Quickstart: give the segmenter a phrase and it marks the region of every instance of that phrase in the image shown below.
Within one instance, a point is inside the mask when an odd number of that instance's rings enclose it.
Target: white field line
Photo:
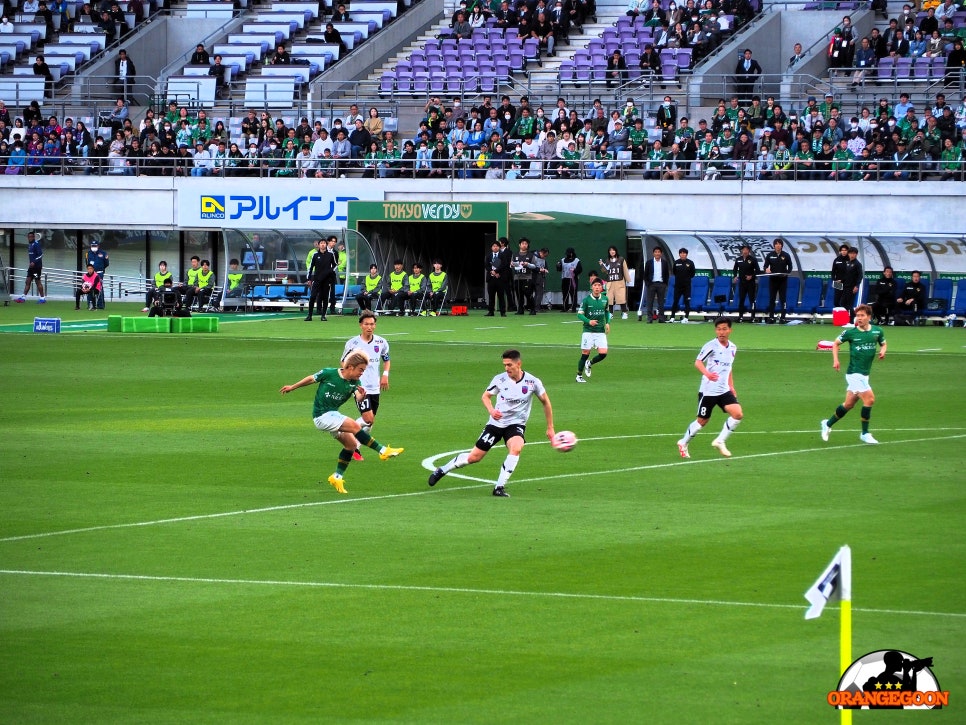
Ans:
[[[0,543],[12,542],[66,535],[118,529],[143,527],[272,512],[331,505],[341,505],[427,495],[436,491],[457,491],[492,486],[493,481],[454,473],[447,474],[449,478],[456,478],[480,483],[459,487],[444,486],[440,488],[364,497],[331,499],[322,501],[282,505],[127,523],[111,524],[14,536],[0,538]],[[717,457],[704,460],[677,460],[673,462],[606,470],[582,471],[578,473],[515,479],[514,483],[523,483],[591,475],[610,475],[635,471],[654,470],[676,466],[735,461],[764,457],[792,455],[817,451],[863,447],[867,444],[857,443],[840,446],[824,446],[796,450],[735,456],[729,459]],[[583,440],[612,440],[634,438],[653,438],[676,436],[672,433],[590,437]],[[964,438],[966,433],[952,435],[885,442],[879,445],[893,445],[928,441]],[[466,449],[441,453],[423,460],[421,465],[427,470],[433,470],[437,459],[455,455]],[[778,433],[806,433],[817,436],[816,430],[801,431],[767,431],[742,433],[742,435],[772,435]],[[958,431],[964,428],[930,428],[926,429],[892,429],[897,430],[932,432],[941,431]],[[536,445],[548,443],[546,440],[529,444]],[[890,430],[877,428],[877,432]]]
[[[355,589],[382,591],[399,591],[480,595],[603,601],[639,603],[674,604],[706,606],[804,610],[807,604],[788,604],[709,599],[598,594],[573,592],[531,591],[477,588],[382,584],[359,584],[340,582],[328,582],[210,578],[206,577],[191,577],[28,570],[0,570],[0,575],[27,577],[51,577],[140,582],[162,582],[173,583],[308,588]],[[853,608],[854,611],[863,613],[951,618],[966,618],[966,613],[868,608]]]

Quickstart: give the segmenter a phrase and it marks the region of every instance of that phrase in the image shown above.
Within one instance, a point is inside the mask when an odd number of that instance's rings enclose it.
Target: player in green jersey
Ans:
[[[821,436],[824,441],[828,441],[831,427],[861,400],[861,441],[868,444],[879,443],[869,432],[869,421],[874,400],[874,394],[869,382],[869,376],[878,346],[878,359],[884,359],[888,347],[882,328],[871,324],[872,308],[864,303],[855,308],[855,326],[843,331],[834,342],[832,350],[833,356],[833,369],[840,370],[839,356],[839,347],[844,341],[850,344],[850,357],[846,375],[847,391],[844,403],[840,405],[829,419],[821,421]]]
[[[355,420],[340,413],[338,408],[354,396],[358,401],[365,397],[365,390],[358,384],[369,363],[369,356],[361,351],[354,351],[345,357],[340,368],[326,368],[306,377],[294,384],[282,386],[280,393],[284,395],[297,389],[315,383],[319,383],[313,405],[313,421],[319,430],[328,432],[342,443],[343,449],[339,454],[336,471],[326,480],[340,493],[345,495],[344,474],[356,449],[361,444],[378,451],[382,461],[402,454],[403,449],[383,445],[370,436]]]
[[[598,276],[591,282],[591,294],[584,297],[578,312],[578,317],[583,323],[583,328],[581,342],[581,352],[576,379],[576,383],[585,383],[587,378],[591,377],[592,373],[591,366],[600,362],[606,357],[608,349],[607,336],[609,332],[611,315],[609,310],[607,297],[603,293],[604,283]],[[597,349],[598,353],[593,359],[589,359],[590,353],[593,348]]]

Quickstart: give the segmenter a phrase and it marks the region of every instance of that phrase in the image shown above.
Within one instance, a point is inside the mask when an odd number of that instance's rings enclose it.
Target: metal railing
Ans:
[[[54,297],[74,297],[81,289],[83,273],[79,271],[44,267],[41,274],[42,280],[47,296]],[[103,277],[104,294],[106,299],[112,301],[121,301],[133,294],[142,299],[148,289],[143,278],[105,273]],[[7,267],[6,272],[9,282],[19,297],[21,286],[26,279],[27,268]]]
[[[204,175],[206,179],[231,178],[335,178],[349,176],[355,177],[420,179],[427,178],[462,180],[480,179],[583,180],[733,180],[746,182],[775,180],[858,181],[925,181],[930,180],[963,181],[966,173],[966,155],[950,162],[939,159],[905,159],[897,163],[895,158],[858,158],[846,164],[827,160],[793,160],[783,164],[770,160],[737,160],[722,158],[716,160],[681,158],[673,169],[668,160],[658,161],[623,155],[618,159],[605,160],[525,159],[521,160],[469,158],[465,161],[448,160],[437,162],[406,159],[389,162],[360,159],[338,160],[319,169],[316,158],[301,164],[296,160],[258,158],[253,163],[236,166],[229,164]],[[180,178],[191,176],[193,162],[190,156],[160,166],[146,165],[139,159],[125,166],[111,166],[106,159],[77,166],[77,159],[49,159],[35,174],[90,174],[111,176],[140,175]],[[143,291],[143,279],[132,283],[132,278],[109,275],[105,280],[105,290],[112,283],[120,297],[133,288]],[[44,275],[64,272],[44,268]]]

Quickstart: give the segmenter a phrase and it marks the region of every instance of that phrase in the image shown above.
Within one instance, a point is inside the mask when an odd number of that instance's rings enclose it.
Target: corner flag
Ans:
[[[844,674],[852,663],[851,650],[851,640],[852,620],[851,615],[852,581],[851,551],[849,546],[842,546],[826,569],[804,595],[811,605],[805,615],[805,620],[817,618],[821,615],[827,602],[834,597],[840,601],[840,673]],[[841,725],[852,725],[851,710],[841,709]]]
[[[834,597],[843,602],[851,601],[851,552],[849,546],[843,546],[819,578],[804,595],[811,605],[805,615],[805,619],[813,619],[820,616],[827,602]]]

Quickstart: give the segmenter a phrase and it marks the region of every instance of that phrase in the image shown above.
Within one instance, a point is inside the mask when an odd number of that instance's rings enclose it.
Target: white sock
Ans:
[[[469,454],[465,452],[460,454],[450,461],[442,466],[441,469],[444,473],[448,473],[455,469],[466,466],[469,462],[468,460]]]
[[[502,487],[506,485],[516,466],[519,460],[519,455],[508,455],[502,465],[496,486],[498,487]]]
[[[695,420],[689,426],[683,438],[685,444],[689,443],[697,434],[701,430],[702,426]]]
[[[740,424],[740,420],[729,416],[725,422],[720,433],[719,434],[718,439],[722,441],[726,440],[734,430]]]

